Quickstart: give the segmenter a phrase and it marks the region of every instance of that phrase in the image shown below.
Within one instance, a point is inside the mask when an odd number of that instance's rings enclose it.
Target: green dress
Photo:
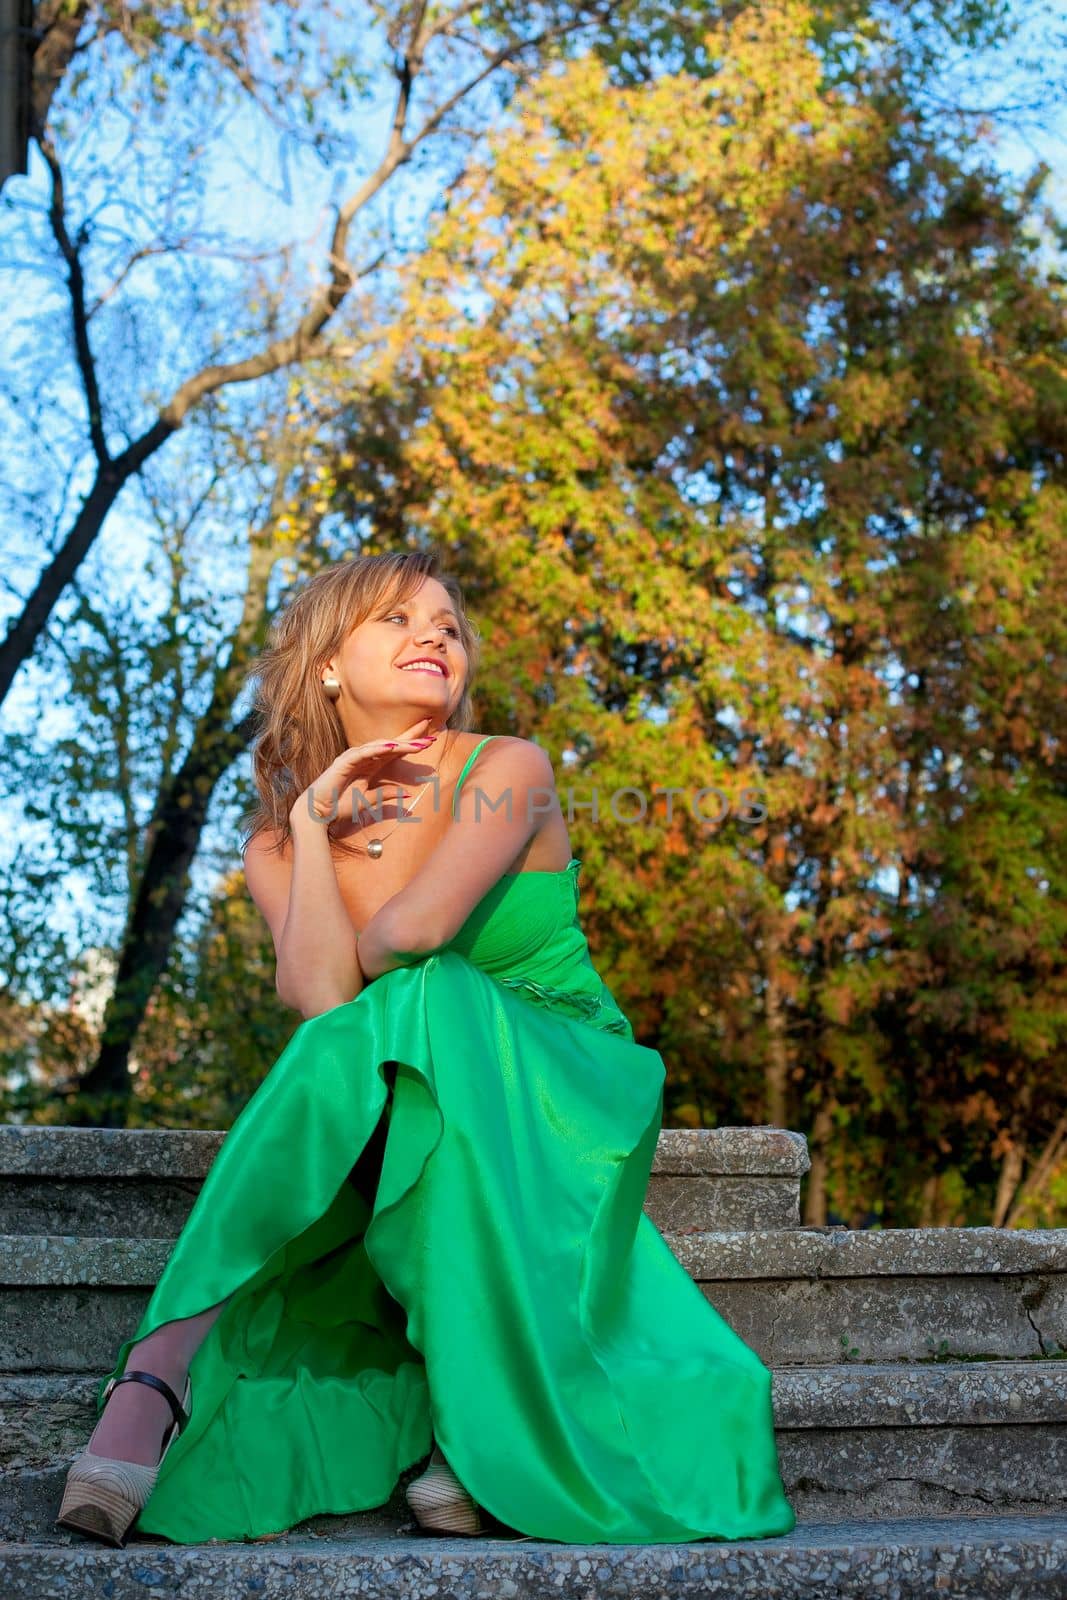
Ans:
[[[302,1022],[226,1135],[139,1323],[107,1377],[122,1373],[132,1344],[166,1322],[195,1314],[234,1294],[192,1359],[190,1423],[173,1443],[135,1528],[181,1543],[249,1538],[286,1529],[310,1515],[376,1508],[389,1499],[402,1472],[427,1457],[434,1440],[473,1499],[507,1526],[541,1540],[643,1544],[785,1535],[796,1523],[778,1472],[769,1370],[708,1302],[642,1209],[662,1116],[663,1057],[642,1044],[593,966],[578,914],[580,859],[562,870],[503,875],[448,944],[376,979],[352,1000]]]

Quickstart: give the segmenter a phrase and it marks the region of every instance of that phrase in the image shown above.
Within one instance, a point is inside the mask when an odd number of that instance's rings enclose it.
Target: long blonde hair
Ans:
[[[434,546],[426,551],[357,556],[334,564],[315,574],[272,620],[266,645],[245,676],[256,683],[253,710],[262,721],[252,742],[252,771],[259,801],[241,820],[246,830],[241,853],[256,834],[268,828],[276,832],[275,848],[282,853],[292,833],[288,814],[301,793],[347,748],[347,739],[336,705],[324,694],[320,673],[327,660],[340,648],[348,634],[385,603],[394,604],[411,597],[427,576],[437,579],[447,591],[456,613],[468,661],[467,679],[462,696],[444,726],[465,732],[474,728],[470,689],[481,654],[480,634],[467,617],[459,581],[444,571],[442,553]],[[340,813],[326,828],[333,849],[348,855],[361,852],[334,837],[333,829],[341,820]]]

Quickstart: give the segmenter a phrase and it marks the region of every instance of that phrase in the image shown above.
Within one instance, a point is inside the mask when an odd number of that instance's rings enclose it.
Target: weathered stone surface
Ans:
[[[948,1517],[995,1512],[1003,1516],[1067,1515],[1067,1426],[1042,1424],[1034,1426],[881,1430],[867,1429],[780,1431],[776,1437],[785,1491],[799,1518],[821,1522],[907,1516]],[[0,1473],[0,1539],[32,1539],[46,1527],[61,1497],[66,1468],[84,1439],[47,1465]],[[384,1507],[349,1514],[353,1525],[387,1515],[402,1521],[409,1517],[402,1486],[422,1470],[423,1462],[406,1471]],[[346,1530],[340,1519],[335,1519],[334,1537]]]
[[[0,1176],[115,1177],[204,1178],[225,1136],[225,1130],[105,1129],[5,1125],[0,1130]],[[764,1125],[708,1129],[663,1129],[659,1135],[652,1171],[677,1174],[703,1173],[801,1176],[810,1169],[804,1134]]]
[[[771,1366],[831,1362],[928,1361],[940,1356],[968,1358],[1041,1358],[1067,1353],[1067,1230],[929,1229],[851,1231],[803,1229],[670,1235],[670,1247],[726,1321]]]
[[[745,1175],[799,1178],[811,1168],[805,1135],[766,1124],[709,1129],[664,1129],[660,1132],[652,1168],[652,1173]]]
[[[1034,1366],[1006,1363],[926,1367],[814,1368],[773,1373],[773,1399],[779,1455],[787,1494],[800,1515],[820,1521],[866,1517],[979,1513],[994,1505],[1002,1514],[1067,1513],[1067,1370],[1061,1362],[1045,1362]],[[98,1377],[0,1377],[0,1538],[30,1538],[44,1526],[62,1489],[66,1464],[87,1440],[95,1424]],[[420,1464],[406,1474],[382,1512],[404,1518],[403,1483],[422,1469]]]
[[[109,1371],[119,1346],[137,1327],[151,1294],[151,1287],[101,1290],[79,1286],[68,1288],[29,1290],[0,1289],[0,1368],[11,1375],[39,1372],[84,1373]]]
[[[0,1235],[133,1236],[174,1239],[184,1226],[201,1186],[201,1180],[146,1177],[127,1180],[107,1179],[11,1178],[0,1178]],[[786,1177],[653,1174],[644,1208],[662,1232],[706,1231],[712,1229],[793,1227],[799,1224],[799,1179]]]
[[[872,1600],[931,1600],[1063,1600],[1063,1573],[1067,1565],[1067,1518],[976,1517],[944,1521],[805,1523],[783,1538],[732,1542],[708,1539],[675,1546],[570,1545],[509,1535],[494,1541],[426,1534],[406,1536],[386,1526],[345,1539],[289,1532],[267,1543],[185,1547],[141,1536],[120,1551],[68,1534],[0,1548],[0,1586],[6,1600],[80,1600],[87,1594],[107,1594],[110,1600],[143,1600],[148,1593],[181,1593],[184,1600],[246,1600],[251,1593],[305,1600],[555,1600],[563,1595],[580,1600],[689,1600]]]
[[[736,1230],[664,1235],[672,1251],[696,1281],[800,1280],[814,1283],[833,1278],[1035,1276],[1051,1278],[1067,1273],[1067,1230],[1016,1230],[947,1228],[852,1231],[846,1229],[801,1227],[796,1229]],[[154,1284],[175,1240],[70,1236],[1,1236],[0,1241],[0,1283],[31,1285],[66,1283]]]
[[[731,1327],[772,1367],[840,1362],[931,1361],[937,1357],[1035,1359],[1067,1352],[1067,1231],[1003,1233],[993,1229],[874,1230],[842,1237],[838,1230],[784,1229],[665,1235],[666,1243]],[[94,1370],[108,1355],[117,1331],[139,1317],[174,1245],[172,1240],[14,1236],[0,1239],[0,1368],[7,1370]]]
[[[405,1474],[385,1507],[315,1518],[264,1544],[187,1548],[137,1536],[127,1551],[110,1551],[52,1526],[68,1462],[93,1429],[98,1382],[140,1317],[224,1134],[167,1130],[0,1129],[0,1368],[0,1559],[0,1595],[142,1594],[180,1586],[193,1595],[276,1591],[298,1597],[357,1594],[575,1594],[781,1596],[945,1596],[945,1600],[1066,1599],[1067,1359],[1067,1283],[1067,1231],[819,1229],[798,1226],[799,1179],[808,1166],[804,1140],[784,1129],[663,1130],[644,1211],[711,1303],[773,1370],[776,1433],[786,1488],[802,1522],[788,1539],[646,1547],[592,1546],[585,1550],[504,1532],[496,1540],[448,1540],[416,1533],[403,1500]]]
[[[1067,1346],[1067,1286],[1063,1277],[1050,1280],[1020,1275],[984,1278],[975,1275],[952,1278],[827,1278],[816,1281],[736,1280],[700,1284],[703,1293],[729,1324],[770,1366],[835,1362],[929,1361],[939,1356],[969,1359],[1031,1359],[1056,1355]],[[1029,1306],[1041,1303],[1040,1322]]]
[[[175,1237],[181,1229],[226,1134],[218,1131],[176,1130],[130,1130],[0,1127],[0,1235],[47,1235]],[[645,1208],[661,1231],[790,1227],[799,1224],[800,1177],[810,1166],[803,1134],[765,1126],[703,1130],[667,1129],[659,1134]]]
[[[202,1185],[202,1179],[161,1179],[157,1177],[80,1179],[38,1177],[32,1178],[0,1178],[0,1235],[88,1235],[174,1238],[182,1230]]]
[[[1035,1273],[1067,1273],[1067,1230],[1008,1230],[985,1227],[851,1230],[843,1227],[803,1227],[793,1230],[758,1230],[732,1233],[724,1231],[690,1236],[671,1244],[695,1279],[708,1281],[721,1277],[818,1278],[832,1276]]]
[[[128,1179],[140,1177],[203,1179],[225,1136],[225,1131],[206,1130],[65,1128],[7,1125],[0,1129],[0,1174],[7,1176],[36,1176]]]
[[[1067,1361],[1010,1362],[823,1366],[777,1369],[772,1373],[774,1414],[778,1433],[802,1431],[973,1428],[1017,1425],[1024,1427],[1067,1424]],[[92,1374],[0,1375],[0,1471],[44,1465],[83,1446],[96,1420],[96,1394],[102,1372]]]
[[[48,1288],[60,1285],[154,1285],[175,1244],[174,1238],[144,1240],[132,1237],[0,1236],[0,1285],[29,1288]]]
[[[776,1425],[782,1429],[939,1427],[953,1425],[1067,1423],[1067,1360],[948,1362],[918,1365],[896,1364],[793,1367],[773,1371],[773,1397]]]
[[[1067,1514],[1067,1425],[1046,1423],[1027,1426],[854,1429],[785,1432],[778,1436],[779,1459],[785,1490],[798,1516],[827,1521],[863,1517],[952,1516],[996,1511],[1000,1514]]]
[[[799,1178],[652,1174],[644,1209],[662,1233],[700,1232],[712,1229],[762,1229],[799,1226]]]

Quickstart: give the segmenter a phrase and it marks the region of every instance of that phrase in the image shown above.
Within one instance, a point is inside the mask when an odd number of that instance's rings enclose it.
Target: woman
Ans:
[[[140,1322],[99,1391],[97,1429],[69,1472],[58,1523],[121,1545],[131,1526],[183,1543],[264,1536],[318,1513],[374,1508],[387,1501],[403,1471],[432,1452],[429,1469],[405,1491],[421,1525],[454,1532],[483,1532],[480,1510],[527,1535],[570,1542],[658,1543],[782,1535],[796,1524],[778,1474],[768,1370],[705,1299],[642,1209],[662,1114],[663,1058],[642,1045],[592,964],[578,915],[578,870],[546,754],[527,739],[472,733],[470,691],[480,646],[455,583],[433,552],[355,558],[319,572],[285,609],[256,668],[262,722],[252,761],[259,798],[245,854],[246,882],[275,939],[278,994],[304,1018],[225,1138]]]

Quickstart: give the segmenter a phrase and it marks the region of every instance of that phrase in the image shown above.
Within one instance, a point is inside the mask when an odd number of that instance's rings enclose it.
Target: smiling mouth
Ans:
[[[436,667],[429,665],[412,665],[399,668],[398,670],[406,671],[410,673],[415,672],[431,675],[444,679],[448,676],[442,668]]]

